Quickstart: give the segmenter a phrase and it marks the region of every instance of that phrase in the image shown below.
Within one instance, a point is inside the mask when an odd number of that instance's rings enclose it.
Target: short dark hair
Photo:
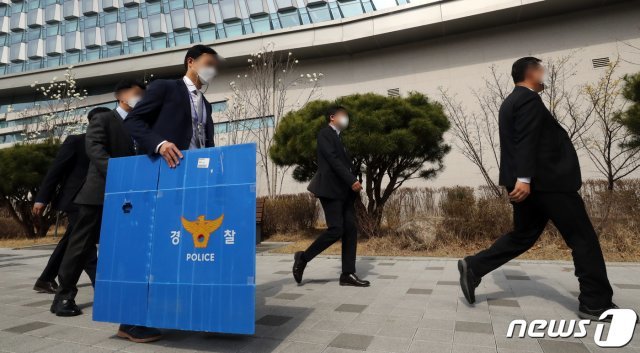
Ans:
[[[93,117],[97,114],[108,112],[109,112],[112,110],[106,107],[101,106],[99,107],[94,108],[88,112],[87,118],[89,122],[93,119]]]
[[[115,85],[114,92],[117,96],[122,90],[129,89],[134,87],[138,87],[144,90],[146,89],[146,88],[145,84],[137,80],[133,79],[124,79],[119,82]]]
[[[338,112],[342,111],[346,113],[347,111],[348,110],[344,107],[339,105],[332,105],[327,109],[326,116],[326,121],[329,122],[331,121],[331,116],[337,114]]]
[[[196,59],[202,55],[205,54],[210,54],[216,57],[218,56],[217,52],[213,49],[210,47],[201,44],[197,44],[188,49],[188,50],[185,56],[184,63],[184,67],[186,71],[188,68],[188,58]]]
[[[538,66],[542,60],[534,57],[523,57],[514,62],[512,69],[512,73],[511,73],[514,83],[519,83],[525,80],[526,71],[531,67]]]

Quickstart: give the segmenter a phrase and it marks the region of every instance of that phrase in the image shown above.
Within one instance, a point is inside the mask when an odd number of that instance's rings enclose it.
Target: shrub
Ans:
[[[315,226],[317,218],[317,201],[315,197],[309,193],[303,193],[291,195],[282,195],[265,198],[265,202],[262,227],[264,236],[268,236],[276,233],[287,233],[291,232],[311,229]]]
[[[441,195],[439,205],[442,212],[443,218],[441,226],[445,230],[454,234],[463,239],[468,239],[476,236],[477,232],[473,227],[473,219],[475,215],[476,200],[473,188],[469,187],[456,186],[452,188],[445,188],[441,189]]]

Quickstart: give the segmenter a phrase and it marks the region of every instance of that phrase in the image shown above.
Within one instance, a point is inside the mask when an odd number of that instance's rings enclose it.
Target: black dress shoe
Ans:
[[[82,310],[78,307],[73,299],[54,299],[54,300],[51,306],[50,311],[58,316],[66,317],[82,315]]]
[[[481,278],[479,278],[474,275],[472,270],[468,266],[468,262],[464,259],[458,260],[458,267],[460,274],[460,283],[462,291],[467,301],[471,304],[475,303],[475,288],[481,283]]]
[[[117,333],[118,337],[124,338],[137,343],[146,343],[155,341],[159,340],[163,337],[161,332],[154,328],[150,328],[142,326],[138,326],[121,324]]]
[[[292,271],[295,281],[299,284],[301,283],[304,271],[306,267],[307,263],[303,258],[304,251],[299,251],[294,254],[294,262]]]
[[[342,286],[351,286],[364,287],[368,287],[370,286],[370,282],[368,281],[359,279],[355,274],[347,274],[343,273],[340,277],[339,284]]]
[[[611,321],[611,317],[609,316],[600,321],[600,316],[607,310],[612,309],[616,309],[620,308],[614,303],[611,303],[611,305],[603,308],[597,309],[589,309],[585,304],[580,304],[579,307],[578,316],[582,319],[586,319],[594,321],[598,321],[609,322]]]
[[[58,285],[55,281],[43,281],[39,279],[38,279],[35,284],[33,288],[33,289],[39,293],[42,293],[55,294]]]

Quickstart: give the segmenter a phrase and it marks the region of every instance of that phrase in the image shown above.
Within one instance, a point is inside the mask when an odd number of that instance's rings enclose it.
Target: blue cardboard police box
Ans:
[[[161,328],[241,334],[253,334],[255,327],[255,253],[256,148],[254,143],[186,151],[180,164],[172,170],[162,159],[140,156],[111,159],[108,168],[93,312],[93,320]]]

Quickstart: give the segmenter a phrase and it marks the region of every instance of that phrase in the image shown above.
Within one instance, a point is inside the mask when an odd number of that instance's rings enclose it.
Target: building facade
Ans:
[[[492,65],[508,76],[513,59],[532,54],[544,59],[571,55],[575,64],[575,85],[596,81],[609,62],[620,59],[619,75],[640,71],[640,27],[640,1],[634,0],[154,0],[0,0],[0,147],[10,146],[24,138],[24,125],[32,118],[23,112],[43,101],[31,85],[35,82],[49,82],[53,76],[61,77],[68,65],[73,65],[79,87],[88,91],[88,97],[80,104],[87,109],[99,105],[114,107],[112,88],[122,77],[150,78],[177,78],[183,74],[184,51],[195,42],[210,45],[226,58],[220,74],[206,94],[218,113],[224,112],[231,93],[229,83],[245,70],[248,56],[269,44],[278,52],[294,52],[303,71],[323,73],[322,98],[327,99],[354,93],[403,94],[410,91],[422,91],[437,100],[441,86],[456,93],[469,107],[474,105],[473,90],[479,88]],[[445,170],[429,185],[480,185],[483,178],[455,147],[445,160]],[[236,125],[224,121],[225,114],[216,114],[215,123],[221,139]],[[243,128],[267,126],[270,117],[253,117]],[[582,156],[584,177],[597,177],[593,166]],[[288,179],[284,192],[304,191],[304,186]]]

